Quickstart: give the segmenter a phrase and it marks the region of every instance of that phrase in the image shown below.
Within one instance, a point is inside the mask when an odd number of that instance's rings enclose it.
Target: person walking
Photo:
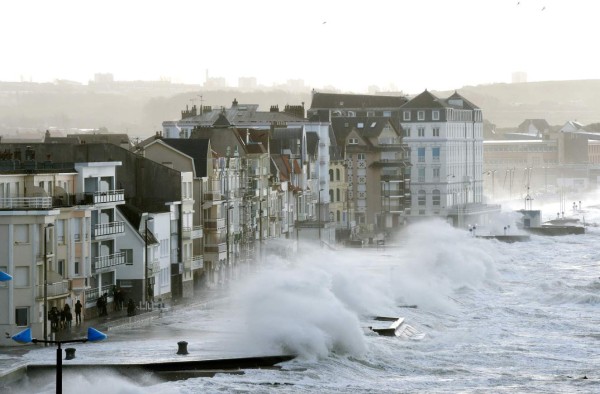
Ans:
[[[134,316],[135,314],[136,307],[134,302],[133,299],[130,298],[127,305],[127,315],[130,316]]]
[[[65,304],[63,310],[64,315],[65,319],[64,324],[64,328],[71,327],[72,317],[71,309],[70,308],[69,304]]]
[[[81,319],[82,305],[79,299],[76,303],[74,310],[75,308],[76,321],[76,325],[80,325],[81,323]]]

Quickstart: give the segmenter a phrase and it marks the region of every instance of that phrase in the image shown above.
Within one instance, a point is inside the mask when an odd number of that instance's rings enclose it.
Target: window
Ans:
[[[440,135],[440,131],[439,127],[434,127],[432,133],[433,131],[433,137],[439,137]]]
[[[440,149],[439,147],[436,147],[432,148],[432,157],[434,162],[439,162],[440,160]]]
[[[425,206],[426,204],[426,193],[424,190],[420,190],[418,193],[418,206]]]
[[[418,130],[418,136],[420,137],[424,137],[425,135],[425,128],[423,127],[419,127]]]
[[[411,131],[410,127],[406,127],[404,130],[403,135],[405,137],[410,137]]]
[[[440,168],[438,167],[434,167],[433,170],[433,177],[435,180],[439,180],[440,176]]]
[[[358,139],[356,138],[349,138],[348,140],[348,144],[350,145],[354,145],[358,144]]]
[[[79,242],[81,241],[81,226],[82,222],[81,218],[74,218],[72,219],[73,229],[73,237],[74,241]]]
[[[410,121],[411,119],[411,115],[410,111],[404,111],[403,114],[403,120],[406,121]]]
[[[58,266],[57,268],[58,274],[64,277],[66,273],[65,270],[65,261],[64,259],[60,259],[59,261],[58,259]]]
[[[425,148],[423,147],[417,149],[418,157],[418,162],[422,162],[421,163],[425,162]]]
[[[336,189],[336,201],[339,201],[337,202],[341,201],[340,198],[340,189]]]
[[[425,168],[423,167],[419,168],[418,169],[418,182],[425,182]]]
[[[364,153],[361,153],[357,154],[357,160],[365,160],[366,157]]]
[[[392,116],[391,111],[383,111],[383,116],[386,117],[390,117]]]
[[[74,264],[74,275],[79,275],[80,273],[80,263],[77,261],[75,261]]]
[[[432,110],[432,120],[439,120],[439,116],[440,114],[438,110],[434,110],[433,112]]]
[[[28,266],[17,266],[19,267],[15,267],[15,275],[13,279],[15,288],[16,287],[30,287],[29,268]]]
[[[425,120],[425,111],[423,111],[421,110],[417,112],[418,120],[422,121]]]
[[[440,191],[438,190],[433,190],[432,195],[432,205],[435,206],[440,206],[440,202],[441,200]]]
[[[133,265],[133,250],[131,249],[120,249],[120,251],[125,253],[125,264],[128,265]]]
[[[28,322],[29,308],[27,307],[18,307],[16,308],[15,309],[15,324],[19,327],[25,327],[29,325]]]
[[[357,128],[364,128],[364,123],[360,122],[358,123],[357,124]]]
[[[334,191],[335,190],[331,189],[329,191],[329,201],[332,202],[334,201]]]
[[[333,169],[330,169],[329,172],[329,178],[330,182],[334,181],[334,173]]]
[[[340,181],[340,169],[336,169],[336,181]]]
[[[57,242],[60,244],[65,244],[65,234],[64,229],[65,231],[65,225],[64,227],[65,220],[57,220],[55,221],[56,225],[56,232]]]

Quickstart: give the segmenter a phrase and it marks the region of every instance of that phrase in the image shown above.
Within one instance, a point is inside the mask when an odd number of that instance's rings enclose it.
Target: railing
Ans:
[[[193,256],[192,259],[192,270],[201,269],[203,268],[203,256],[201,255],[197,256]]]
[[[0,209],[48,209],[52,207],[52,197],[13,197],[9,198],[0,198]]]
[[[109,296],[113,297],[113,292],[114,286],[112,285],[106,285],[99,288],[101,289],[96,288],[90,289],[85,290],[85,301],[87,306],[94,303],[99,297],[105,293]]]
[[[214,253],[225,253],[227,250],[226,243],[221,243],[219,244],[205,244],[205,252]]]
[[[64,296],[70,293],[69,285],[70,280],[63,280],[63,281],[52,283],[48,283],[47,288],[47,297],[51,297]],[[36,299],[44,299],[44,285],[37,285],[36,288]]]
[[[125,259],[125,252],[118,252],[118,253],[96,257],[95,256],[93,263],[93,269],[96,271],[105,269],[113,267],[119,265],[125,264],[126,260]]]
[[[101,192],[98,191],[93,193],[93,200],[94,204],[103,203],[120,202],[124,202],[124,189],[118,190],[113,190]]]
[[[205,219],[204,224],[204,228],[212,230],[224,229],[225,227],[225,219],[223,218],[221,219]]]
[[[202,238],[203,235],[202,230],[202,226],[196,226],[192,227],[183,227],[182,230],[182,238],[185,239],[193,239]]]
[[[104,236],[116,234],[124,233],[124,222],[120,221],[118,222],[114,222],[98,224],[94,224],[93,235],[95,237]]]

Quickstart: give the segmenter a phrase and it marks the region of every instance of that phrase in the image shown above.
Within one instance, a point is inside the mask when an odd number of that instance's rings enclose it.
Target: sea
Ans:
[[[328,250],[315,245],[301,245],[297,253],[268,256],[239,274],[228,286],[204,292],[195,302],[172,310],[148,325],[111,331],[106,342],[77,345],[77,362],[98,364],[179,360],[183,357],[214,358],[260,355],[297,354],[296,358],[273,369],[248,369],[242,374],[217,373],[214,377],[193,377],[185,380],[163,381],[153,376],[126,376],[103,372],[64,376],[63,392],[83,394],[108,393],[560,393],[600,393],[600,226],[599,196],[589,195],[578,209],[564,214],[585,220],[588,227],[584,235],[550,236],[532,235],[528,242],[505,243],[476,236],[489,234],[520,234],[517,224],[519,204],[503,207],[503,211],[486,226],[478,225],[475,232],[454,228],[439,219],[410,225],[380,248]],[[373,316],[404,317],[404,322],[425,335],[410,339],[381,336],[370,330]],[[53,376],[45,380],[26,380],[10,391],[15,393],[54,392]],[[54,349],[35,349],[22,356],[25,362],[54,362]],[[551,220],[559,210],[558,203],[539,207],[546,218]],[[176,355],[177,341],[188,341],[189,356]]]

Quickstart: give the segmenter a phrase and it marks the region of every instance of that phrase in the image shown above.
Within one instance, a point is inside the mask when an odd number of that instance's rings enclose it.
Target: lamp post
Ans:
[[[145,223],[145,231],[144,235],[145,245],[145,256],[144,279],[144,285],[143,298],[144,304],[146,306],[153,294],[150,281],[149,268],[149,259],[148,246],[149,242],[148,237],[148,222],[153,221],[153,217],[147,217]]]
[[[80,343],[101,341],[107,338],[107,335],[89,326],[86,338],[59,341],[47,340],[39,340],[32,337],[30,327],[12,336],[11,339],[19,343],[42,343],[46,345],[51,344],[57,345],[56,358],[56,394],[62,394],[62,350],[61,345],[68,343]]]
[[[44,283],[43,294],[43,336],[44,340],[48,339],[47,331],[48,311],[48,283],[47,279],[48,265],[48,248],[47,244],[48,240],[48,229],[54,226],[52,223],[50,223],[44,227],[44,248],[43,252],[44,254],[43,279]]]
[[[321,246],[321,192],[325,189],[319,189],[318,196],[318,233],[319,243]]]

